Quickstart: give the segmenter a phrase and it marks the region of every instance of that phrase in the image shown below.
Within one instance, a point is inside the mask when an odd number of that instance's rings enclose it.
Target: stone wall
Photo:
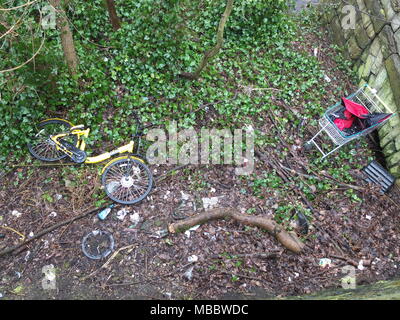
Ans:
[[[365,83],[378,90],[378,94],[388,105],[393,111],[400,112],[400,0],[349,0],[345,1],[335,0],[322,0],[320,6],[323,12],[322,19],[330,33],[333,41],[338,45],[345,48],[345,54],[352,60],[354,69],[360,80],[360,86]],[[378,131],[382,147],[384,151],[388,168],[393,175],[400,179],[400,117],[396,115]],[[347,6],[352,5],[354,10]]]

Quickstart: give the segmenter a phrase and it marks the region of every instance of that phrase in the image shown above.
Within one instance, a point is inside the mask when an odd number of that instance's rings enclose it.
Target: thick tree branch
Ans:
[[[234,0],[227,0],[227,4],[224,12],[222,16],[218,27],[217,34],[217,41],[215,46],[210,50],[205,53],[197,69],[194,73],[182,73],[181,76],[188,79],[193,80],[198,79],[202,71],[206,66],[208,64],[209,60],[216,56],[222,47],[224,40],[224,30],[228,19],[231,14],[233,7]]]
[[[238,211],[232,208],[224,208],[222,209],[216,209],[202,213],[187,219],[171,224],[168,228],[170,233],[175,233],[184,231],[196,225],[202,224],[209,221],[230,218],[248,226],[255,226],[268,231],[270,233],[275,236],[278,241],[286,248],[295,253],[300,253],[303,249],[305,245],[299,240],[295,234],[289,233],[280,225],[274,221],[268,218],[260,216],[250,216],[239,213]]]

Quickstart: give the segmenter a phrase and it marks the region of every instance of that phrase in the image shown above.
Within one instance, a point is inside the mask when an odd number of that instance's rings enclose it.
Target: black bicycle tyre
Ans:
[[[42,161],[52,162],[60,160],[68,156],[60,151],[57,152],[57,156],[52,156],[50,157],[46,156],[42,156],[36,149],[35,151],[35,146],[28,142],[27,146],[29,151],[33,157]],[[53,124],[63,125],[67,128],[71,128],[71,123],[65,120],[59,119],[50,119],[40,122],[36,127],[40,130],[39,131],[45,127],[45,126]],[[76,135],[75,135],[70,138],[74,141],[72,142],[75,146],[77,143],[78,139]],[[42,144],[46,143],[44,140],[40,141],[38,140],[37,142]],[[53,152],[56,152],[55,148],[55,146]],[[60,132],[57,133],[61,133],[61,130]]]
[[[141,201],[146,198],[151,191],[153,186],[153,177],[151,172],[149,168],[145,164],[140,161],[134,159],[127,158],[121,159],[116,161],[112,163],[107,167],[102,175],[102,184],[108,197],[114,201],[121,204],[129,205],[137,203]],[[125,200],[120,197],[115,196],[114,192],[110,192],[107,181],[109,177],[112,173],[112,170],[116,170],[124,164],[131,164],[135,165],[145,172],[147,180],[147,186],[145,192],[138,197],[130,200]],[[125,189],[130,189],[130,187],[126,187]],[[120,184],[122,188],[122,184],[120,183]]]
[[[94,260],[98,260],[107,257],[110,253],[114,251],[115,243],[115,241],[113,237],[109,232],[100,230],[94,230],[86,235],[82,240],[81,248],[84,254],[89,258]],[[91,236],[97,236],[100,235],[104,235],[108,237],[110,243],[109,248],[100,254],[98,255],[94,255],[88,252],[86,248],[86,243]]]

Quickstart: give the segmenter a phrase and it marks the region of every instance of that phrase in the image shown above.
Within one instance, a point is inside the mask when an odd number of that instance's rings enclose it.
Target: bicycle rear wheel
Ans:
[[[71,123],[65,120],[59,119],[51,119],[40,122],[37,126],[37,132],[30,140],[31,142],[27,144],[30,153],[36,158],[43,161],[47,161],[51,162],[60,160],[68,156],[66,154],[59,150],[58,151],[55,144],[49,136],[59,134],[64,132],[68,132],[72,125]],[[62,139],[76,146],[78,137],[74,135]]]
[[[102,183],[108,196],[114,201],[123,204],[134,204],[144,199],[151,191],[153,184],[153,178],[151,172],[147,166],[140,161],[133,159],[127,158],[118,160],[110,164],[105,170],[102,176]]]

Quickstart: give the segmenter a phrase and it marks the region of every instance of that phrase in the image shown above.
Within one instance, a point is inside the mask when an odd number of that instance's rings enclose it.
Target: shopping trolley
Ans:
[[[323,155],[322,160],[346,144],[353,140],[369,134],[380,126],[387,122],[390,118],[394,116],[395,114],[382,100],[377,94],[377,90],[373,89],[367,83],[364,86],[360,88],[354,93],[346,98],[365,107],[371,113],[377,112],[378,113],[389,113],[392,115],[381,122],[373,125],[363,130],[351,135],[347,135],[336,126],[330,117],[334,113],[343,108],[342,102],[339,102],[327,110],[324,115],[319,121],[320,131],[304,145],[305,149],[308,150],[315,146]],[[323,149],[322,143],[319,145],[316,140],[320,136],[325,133],[332,140],[334,148],[329,152]]]

